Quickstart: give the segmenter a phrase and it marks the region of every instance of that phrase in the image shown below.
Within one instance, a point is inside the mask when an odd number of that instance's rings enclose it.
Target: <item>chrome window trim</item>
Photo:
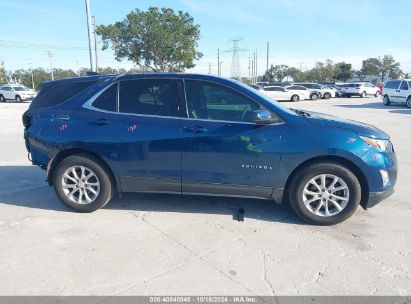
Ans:
[[[124,81],[146,79],[157,79],[154,77],[145,77],[132,79],[128,79],[122,80],[116,77],[116,81],[105,86],[99,91],[87,100],[82,106],[83,108],[98,112],[107,113],[117,114],[122,115],[129,115],[139,117],[162,118],[177,119],[193,121],[193,120],[198,121],[216,122],[223,123],[234,124],[238,124],[259,125],[252,122],[245,122],[231,121],[221,120],[199,119],[189,117],[186,93],[185,80],[189,80],[207,82],[214,84],[223,86],[235,91],[256,103],[268,111],[276,116],[282,121],[266,125],[281,125],[286,123],[283,118],[266,107],[257,101],[236,89],[223,84],[208,80],[173,77],[165,78],[160,79],[179,80],[183,80],[186,109],[186,113],[187,117],[170,116],[152,115],[148,114],[126,113],[119,112],[119,96],[120,82]],[[102,94],[108,89],[113,85],[117,85],[117,95],[116,100],[117,110],[116,112],[104,110],[93,106],[92,103]]]

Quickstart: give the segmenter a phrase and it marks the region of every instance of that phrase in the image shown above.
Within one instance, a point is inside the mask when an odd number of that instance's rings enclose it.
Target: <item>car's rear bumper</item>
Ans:
[[[369,194],[369,198],[367,204],[363,207],[366,209],[370,208],[376,205],[390,196],[394,193],[394,187],[392,187],[382,192],[370,192]]]

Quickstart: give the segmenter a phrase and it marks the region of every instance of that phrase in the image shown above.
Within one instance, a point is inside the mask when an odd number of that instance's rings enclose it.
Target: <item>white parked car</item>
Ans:
[[[268,87],[264,87],[261,91],[268,96],[275,100],[280,101],[289,101],[296,102],[302,99],[306,99],[309,98],[309,91],[298,90],[290,89],[279,86],[266,86]]]
[[[315,100],[322,98],[327,99],[336,97],[335,96],[335,91],[331,89],[317,83],[294,83],[294,85],[302,86],[306,88],[310,91],[310,99]]]
[[[392,80],[388,81],[384,86],[382,94],[383,98],[383,104],[387,106],[393,103],[405,103],[408,108],[411,108],[411,79],[407,79],[405,80]]]
[[[344,96],[350,97],[353,96],[359,96],[363,98],[367,96],[373,96],[378,97],[381,93],[378,87],[374,86],[372,83],[366,82],[357,82],[355,83],[347,83],[343,84],[342,89]]]
[[[4,102],[7,100],[14,100],[17,102],[21,102],[25,100],[31,100],[35,98],[37,94],[34,90],[29,89],[26,87],[22,85],[16,84],[7,84],[0,87],[0,102]]]

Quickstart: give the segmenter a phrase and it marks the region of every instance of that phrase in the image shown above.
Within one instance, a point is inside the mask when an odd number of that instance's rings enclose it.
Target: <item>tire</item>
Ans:
[[[3,95],[0,95],[0,102],[6,102],[6,100]]]
[[[69,207],[79,212],[92,212],[104,207],[110,201],[113,196],[113,182],[111,181],[109,173],[105,166],[95,159],[86,155],[73,155],[65,158],[58,164],[53,175],[53,183],[54,189],[57,195],[62,202]],[[84,168],[84,174],[87,178],[83,179],[84,183],[74,181],[77,179],[72,170],[73,168],[80,180],[82,176],[82,168]],[[93,194],[92,189],[97,195]],[[69,197],[71,191],[71,199]],[[64,188],[63,184],[67,185]],[[70,178],[65,177],[68,175]]]
[[[362,92],[360,96],[361,98],[365,98],[367,95],[365,91],[363,92]]]
[[[287,192],[292,208],[299,217],[310,224],[321,225],[332,225],[340,223],[349,218],[356,210],[361,200],[361,187],[357,178],[350,170],[343,166],[336,163],[316,163],[303,168],[295,175],[288,188]],[[325,180],[326,185],[325,189],[322,189],[321,178],[314,181],[319,184],[318,188],[313,186],[312,179],[323,175],[327,176]],[[327,187],[331,188],[333,179],[338,177],[338,182],[335,184],[336,188],[347,187],[343,190],[339,190],[330,194]],[[338,210],[335,204],[330,202],[324,195],[335,198],[334,199],[340,207],[341,211]],[[331,195],[337,195],[339,198],[345,196],[346,200],[339,200]],[[310,200],[314,200],[306,207],[304,201],[309,202]],[[325,212],[327,204],[329,212]],[[311,195],[307,193],[313,193],[317,195]],[[305,193],[304,189],[309,191]],[[320,207],[318,211],[316,209]],[[325,190],[325,192],[320,191]]]
[[[411,108],[411,96],[409,96],[406,102],[406,106],[409,108]]]
[[[381,92],[377,91],[374,96],[377,97],[381,94],[379,93]]]
[[[15,101],[19,103],[23,102],[22,101],[21,97],[18,95],[15,96]]]
[[[299,96],[295,94],[295,96],[294,94],[291,98],[291,102],[298,102],[300,100]]]
[[[388,95],[385,95],[383,99],[383,103],[385,106],[389,106],[391,103],[389,98]]]
[[[314,93],[310,95],[310,98],[313,100],[318,100],[319,99],[319,95],[316,93]]]
[[[330,99],[331,98],[331,94],[329,93],[325,93],[323,97],[325,98],[323,99]]]

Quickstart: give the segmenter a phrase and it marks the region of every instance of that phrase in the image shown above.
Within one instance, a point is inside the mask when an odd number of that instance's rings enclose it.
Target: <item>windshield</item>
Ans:
[[[347,84],[343,86],[351,88],[357,88],[361,86],[361,84]]]

